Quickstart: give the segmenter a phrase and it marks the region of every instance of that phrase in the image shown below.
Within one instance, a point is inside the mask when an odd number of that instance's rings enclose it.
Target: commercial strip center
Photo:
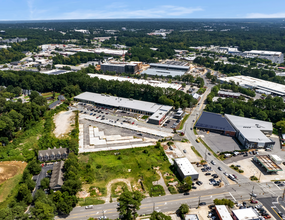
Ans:
[[[98,105],[103,107],[114,108],[127,111],[150,116],[148,122],[150,123],[159,125],[172,109],[172,106],[168,106],[145,101],[135,100],[131,98],[124,98],[113,96],[102,94],[87,92],[85,92],[75,97],[74,96],[74,100],[95,105]]]

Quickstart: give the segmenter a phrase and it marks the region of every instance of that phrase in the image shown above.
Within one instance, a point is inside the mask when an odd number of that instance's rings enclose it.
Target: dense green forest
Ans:
[[[217,86],[212,88],[212,92],[209,94],[207,99],[208,103],[206,106],[205,111],[210,111],[210,112],[231,114],[243,117],[254,118],[261,120],[268,121],[275,123],[285,118],[285,114],[283,110],[285,106],[282,97],[271,97],[270,95],[263,99],[252,100],[250,99],[246,102],[242,100],[230,98],[224,99],[219,98],[217,102],[212,102],[210,97],[213,97],[214,94],[217,94],[218,90]]]
[[[116,81],[108,81],[96,78],[90,78],[86,73],[94,72],[95,68],[96,67],[90,66],[89,67],[81,71],[58,75],[49,75],[37,73],[21,71],[0,71],[0,80],[3,85],[7,85],[18,86],[24,89],[31,89],[40,92],[48,92],[52,91],[61,92],[70,97],[77,95],[80,90],[84,92],[85,91],[110,94],[122,97],[131,98],[164,104],[184,108],[189,107],[190,103],[196,104],[197,100],[190,95],[183,92],[172,89],[164,89],[141,84],[137,85],[126,81],[122,82]]]
[[[22,52],[18,51],[13,50],[15,49],[9,48],[7,49],[0,49],[0,64],[10,63],[11,62],[16,61],[20,61],[21,59],[25,57],[25,56]]]
[[[81,52],[76,53],[76,54],[66,57],[63,56],[58,54],[54,57],[53,58],[53,64],[59,64],[72,65],[76,65],[81,63],[85,63],[89,61],[99,60],[103,60],[105,56],[106,57],[110,57],[110,55],[107,55],[103,53],[101,54],[89,53]]]
[[[242,75],[249,76],[265,80],[276,82],[281,84],[285,84],[284,79],[284,77],[278,76],[276,75],[274,71],[270,70],[258,69],[248,67],[244,67],[240,65],[238,65],[224,64],[220,62],[214,63],[214,59],[213,59],[209,57],[197,57],[193,62],[200,65],[219,71],[229,76]]]

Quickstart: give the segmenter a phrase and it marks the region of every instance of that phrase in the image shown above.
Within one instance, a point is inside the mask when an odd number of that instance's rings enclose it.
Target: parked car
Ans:
[[[206,205],[206,202],[201,202],[200,201],[199,206],[203,206]]]
[[[195,186],[190,187],[193,189],[197,189],[197,187]]]
[[[204,175],[211,175],[211,173],[207,173]]]
[[[277,185],[280,187],[281,187],[285,186],[284,183],[282,183]]]
[[[259,202],[256,200],[251,200],[251,203],[256,204]]]

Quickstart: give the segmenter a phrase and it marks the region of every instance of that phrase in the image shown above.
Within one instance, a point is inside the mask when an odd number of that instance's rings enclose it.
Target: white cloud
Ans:
[[[175,17],[179,17],[183,15],[187,15],[197,11],[203,11],[203,9],[199,7],[195,8],[187,7],[183,7],[168,5],[158,7],[154,8],[135,10],[127,9],[121,9],[125,6],[122,6],[120,10],[113,11],[101,10],[77,10],[72,12],[64,13],[62,17],[58,18],[59,19],[94,19],[117,18],[160,18]]]
[[[265,14],[261,13],[253,13],[247,14],[246,18],[285,18],[285,11],[284,13],[280,12],[282,13]]]

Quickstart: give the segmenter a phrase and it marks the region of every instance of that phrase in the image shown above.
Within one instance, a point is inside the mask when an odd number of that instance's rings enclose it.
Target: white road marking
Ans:
[[[236,200],[233,195],[229,192],[229,193],[234,200],[235,202]]]

